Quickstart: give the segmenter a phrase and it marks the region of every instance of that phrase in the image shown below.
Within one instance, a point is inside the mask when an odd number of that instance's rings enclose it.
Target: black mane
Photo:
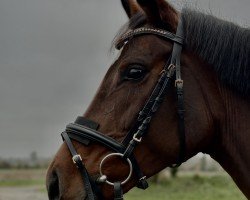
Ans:
[[[233,90],[244,96],[250,97],[250,29],[246,28],[241,28],[233,23],[222,20],[210,15],[184,8],[182,11],[182,19],[184,24],[185,42],[185,48],[189,49],[197,54],[213,67],[222,83],[228,86]],[[129,30],[137,28],[144,25],[146,22],[145,14],[139,13],[132,17],[127,24],[123,26],[119,33],[114,40],[115,43],[123,34]]]
[[[182,18],[184,23],[185,41],[186,48],[188,48],[196,53],[213,67],[217,73],[219,78],[223,83],[244,96],[250,96],[250,29],[240,27],[230,22],[224,21],[210,15],[188,9],[183,9],[182,14]]]

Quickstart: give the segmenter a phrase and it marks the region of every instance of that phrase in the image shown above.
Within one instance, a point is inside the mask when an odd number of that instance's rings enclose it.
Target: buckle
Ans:
[[[174,64],[170,64],[168,67],[168,71],[167,75],[170,79],[173,75],[176,67]]]
[[[78,161],[82,161],[82,159],[80,155],[78,153],[76,156],[75,154],[72,158],[73,163],[76,164],[77,164]]]
[[[183,87],[184,81],[181,79],[176,79],[175,82],[175,87]]]
[[[137,139],[137,134],[134,134],[133,136],[133,140],[137,142],[138,143],[140,143],[142,139],[142,137],[138,138]]]
[[[171,64],[168,66],[168,70],[171,70],[176,68],[177,67],[173,64]]]

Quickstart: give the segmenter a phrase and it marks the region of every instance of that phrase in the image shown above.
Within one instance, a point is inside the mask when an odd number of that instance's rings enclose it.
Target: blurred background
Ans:
[[[4,0],[0,0],[0,131],[0,199],[21,199],[21,195],[26,199],[46,199],[44,185],[45,170],[49,162],[61,144],[60,134],[66,124],[73,121],[79,115],[83,114],[94,95],[106,71],[116,56],[116,52],[109,52],[112,40],[118,30],[127,20],[119,0]],[[188,0],[184,1],[170,0],[179,11],[184,5],[205,11],[224,19],[235,22],[245,27],[249,27],[250,11],[250,0]],[[222,174],[226,176],[222,169],[207,156],[199,155],[182,167],[182,171],[194,171],[195,176],[191,180],[202,181],[203,177],[198,176],[199,172],[210,172]],[[233,194],[227,195],[234,199],[244,199],[243,195],[237,189],[234,184],[230,183],[229,189],[226,186],[225,190],[231,190]],[[169,177],[169,171],[165,171],[153,181],[157,182],[164,176]],[[223,184],[233,181],[228,177],[220,180]],[[181,184],[191,184],[185,178]],[[137,190],[134,196],[127,196],[131,199],[136,199]],[[220,194],[222,200],[226,193]],[[17,191],[14,195],[12,186]]]

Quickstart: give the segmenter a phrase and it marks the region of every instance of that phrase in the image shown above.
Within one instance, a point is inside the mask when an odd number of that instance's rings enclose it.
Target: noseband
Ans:
[[[102,199],[102,194],[97,184],[104,183],[108,184],[114,187],[114,200],[123,200],[122,185],[126,184],[130,179],[133,171],[138,180],[137,188],[146,189],[148,185],[146,178],[140,169],[133,152],[137,145],[140,143],[147,132],[149,125],[154,114],[158,109],[165,96],[175,74],[175,84],[177,96],[177,102],[178,124],[180,144],[179,156],[175,166],[179,166],[185,158],[185,137],[184,114],[183,83],[181,76],[180,58],[182,49],[184,35],[182,21],[181,19],[176,34],[171,33],[165,30],[148,28],[140,28],[130,31],[122,36],[116,45],[117,49],[121,49],[124,45],[132,39],[132,38],[147,34],[156,35],[174,42],[172,53],[171,57],[165,65],[158,81],[145,105],[139,113],[135,124],[127,134],[122,143],[119,143],[112,138],[106,136],[102,133],[97,131],[99,126],[98,124],[83,117],[78,117],[74,123],[67,125],[66,129],[62,134],[62,138],[66,143],[72,155],[73,162],[79,170],[83,180],[88,200]],[[80,155],[76,151],[71,140],[77,141],[85,145],[89,145],[90,142],[95,142],[100,144],[115,152],[107,155],[102,160],[100,164],[100,176],[97,180],[93,180],[89,175],[83,163]],[[106,160],[111,157],[119,157],[128,163],[130,170],[126,179],[112,183],[104,173],[103,175],[102,167]]]

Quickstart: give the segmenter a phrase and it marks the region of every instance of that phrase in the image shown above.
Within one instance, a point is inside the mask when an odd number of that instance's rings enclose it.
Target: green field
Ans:
[[[194,175],[190,177],[190,176],[182,176],[177,178],[173,180],[166,180],[158,184],[151,184],[149,188],[145,191],[140,190],[135,188],[126,195],[126,200],[142,200],[140,199],[149,200],[200,200],[247,200],[244,196],[235,185],[232,180],[228,177],[224,175],[206,176],[200,176]]]
[[[0,187],[18,187],[37,186],[41,186],[43,187],[45,183],[46,170],[42,169],[22,170],[15,169],[7,170],[0,169]]]
[[[163,180],[158,184],[150,182],[150,187],[145,191],[137,189],[132,189],[129,193],[125,195],[125,200],[142,200],[140,199],[149,200],[207,200],[246,200],[246,199],[233,182],[231,178],[225,174],[207,174],[201,175],[187,174],[183,174],[175,179],[168,178]],[[47,199],[46,192],[44,185],[45,181],[45,170],[0,170],[0,190],[6,188],[27,188],[35,186],[37,193],[42,193],[44,199]]]

